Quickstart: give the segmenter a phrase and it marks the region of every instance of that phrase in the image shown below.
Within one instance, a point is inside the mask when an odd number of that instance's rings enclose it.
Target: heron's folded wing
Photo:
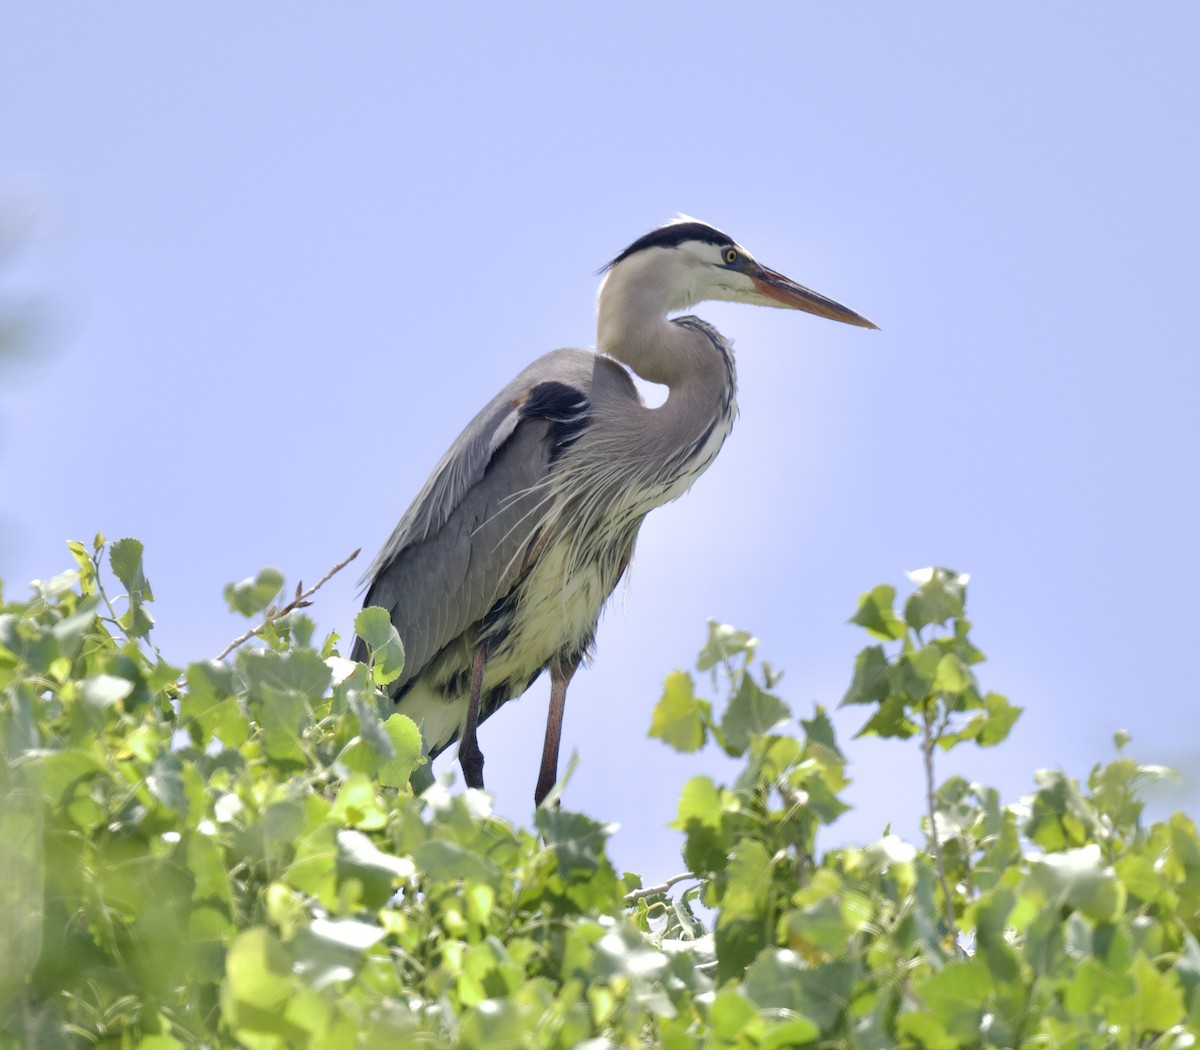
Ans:
[[[532,364],[479,413],[439,463],[370,569],[366,604],[386,607],[406,647],[406,670],[392,687],[396,692],[418,676],[440,649],[477,621],[513,586],[530,545],[535,541],[549,493],[545,485],[555,455],[586,426],[589,387],[595,355],[585,351],[557,351]],[[357,660],[366,657],[362,642],[357,640],[353,655]]]

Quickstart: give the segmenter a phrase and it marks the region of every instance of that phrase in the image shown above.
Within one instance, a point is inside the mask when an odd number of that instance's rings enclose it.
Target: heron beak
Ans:
[[[871,329],[878,329],[877,325],[854,311],[833,300],[794,282],[782,275],[765,267],[751,277],[759,294],[772,301],[770,305],[802,310],[809,313],[844,323]]]

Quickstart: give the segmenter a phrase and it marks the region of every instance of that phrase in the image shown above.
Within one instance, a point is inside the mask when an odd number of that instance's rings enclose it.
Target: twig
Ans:
[[[926,796],[930,838],[932,842],[937,870],[944,898],[945,915],[956,953],[959,951],[959,934],[955,920],[953,903],[951,895],[937,826],[934,793],[933,750],[936,742],[931,729],[932,717],[927,705],[923,712],[923,749],[926,784]]]
[[[665,893],[674,885],[682,881],[699,879],[699,876],[689,872],[685,872],[669,878],[662,883],[654,886],[645,887],[629,892],[624,898],[625,903],[631,905],[642,899]]]
[[[234,650],[264,630],[274,621],[298,609],[311,605],[309,598],[322,586],[337,573],[357,557],[361,550],[360,547],[332,568],[314,585],[306,591],[301,592],[302,584],[298,583],[295,598],[280,610],[273,606],[267,610],[263,621],[231,642],[215,658],[216,662],[222,660]]]

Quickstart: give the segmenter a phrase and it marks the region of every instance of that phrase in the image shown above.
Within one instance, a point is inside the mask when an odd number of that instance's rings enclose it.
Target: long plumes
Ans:
[[[566,544],[565,566],[569,575],[581,572],[587,565],[598,566],[598,575],[613,587],[632,550],[641,521],[652,509],[683,494],[715,458],[736,417],[736,371],[730,346],[715,328],[696,317],[683,317],[671,323],[705,336],[722,360],[726,373],[726,394],[707,429],[670,455],[631,455],[627,435],[619,430],[588,430],[589,441],[558,458],[552,471],[534,486],[507,496],[506,505],[533,500],[508,528],[505,541],[518,531],[533,538],[541,558],[552,548]],[[519,575],[519,562],[528,556],[526,548],[519,548],[504,567],[503,579],[513,580]]]

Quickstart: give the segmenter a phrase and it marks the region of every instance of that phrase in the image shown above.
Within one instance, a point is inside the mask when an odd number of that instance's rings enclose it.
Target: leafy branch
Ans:
[[[270,604],[282,585],[283,579],[276,569],[264,569],[255,577],[238,584],[231,584],[226,589],[226,596],[235,610],[249,616],[266,607],[262,621],[230,642],[214,659],[218,662],[249,640],[262,634],[276,621],[299,609],[309,607],[312,603],[309,599],[330,579],[354,560],[360,554],[360,547],[334,566],[311,587],[305,591],[299,581],[293,599],[281,607]]]
[[[946,864],[938,828],[938,815],[935,804],[934,750],[948,724],[949,714],[943,710],[941,722],[935,730],[933,726],[934,715],[927,705],[922,710],[922,750],[925,778],[928,830],[943,898],[944,914],[950,940],[956,952],[960,950],[959,933],[955,916],[954,900],[946,872]]]
[[[155,1050],[235,1045],[324,1050],[396,1045],[686,1047],[774,1050],[796,1045],[942,1048],[1194,1046],[1200,1007],[1200,832],[1182,812],[1145,827],[1141,789],[1168,771],[1133,761],[1119,732],[1116,757],[1080,781],[1043,769],[1026,797],[1006,806],[995,789],[954,776],[934,789],[935,750],[1002,742],[1018,710],[976,684],[963,576],[930,569],[899,611],[891,587],[865,595],[854,618],[881,642],[860,652],[844,702],[869,708],[864,733],[917,741],[925,770],[926,850],[887,833],[875,842],[820,850],[817,836],[846,809],[847,763],[823,708],[796,719],[751,634],[713,623],[697,666],[711,700],[685,671],[668,675],[650,732],[686,754],[712,743],[739,766],[729,783],[700,772],[682,785],[675,823],[688,870],[650,886],[616,872],[606,850],[614,824],[563,808],[539,809],[531,829],[495,817],[486,793],[412,786],[424,763],[418,729],[378,690],[403,667],[403,647],[384,609],[364,609],[354,624],[371,657],[362,665],[334,661],[336,635],[312,645],[314,623],[292,613],[316,588],[275,609],[283,578],[271,569],[226,590],[234,607],[264,622],[225,652],[260,632],[267,645],[240,652],[237,665],[199,659],[180,674],[154,658],[141,544],[98,540],[93,551],[72,544],[80,568],[36,585],[33,599],[0,603],[0,838],[7,850],[0,888],[0,1046],[118,1045]],[[127,593],[108,602],[100,569],[119,577]]]
[[[658,884],[633,890],[624,896],[625,904],[632,905],[642,900],[666,894],[672,887],[679,883],[690,880],[699,880],[700,877],[690,872],[685,872],[673,876]]]

